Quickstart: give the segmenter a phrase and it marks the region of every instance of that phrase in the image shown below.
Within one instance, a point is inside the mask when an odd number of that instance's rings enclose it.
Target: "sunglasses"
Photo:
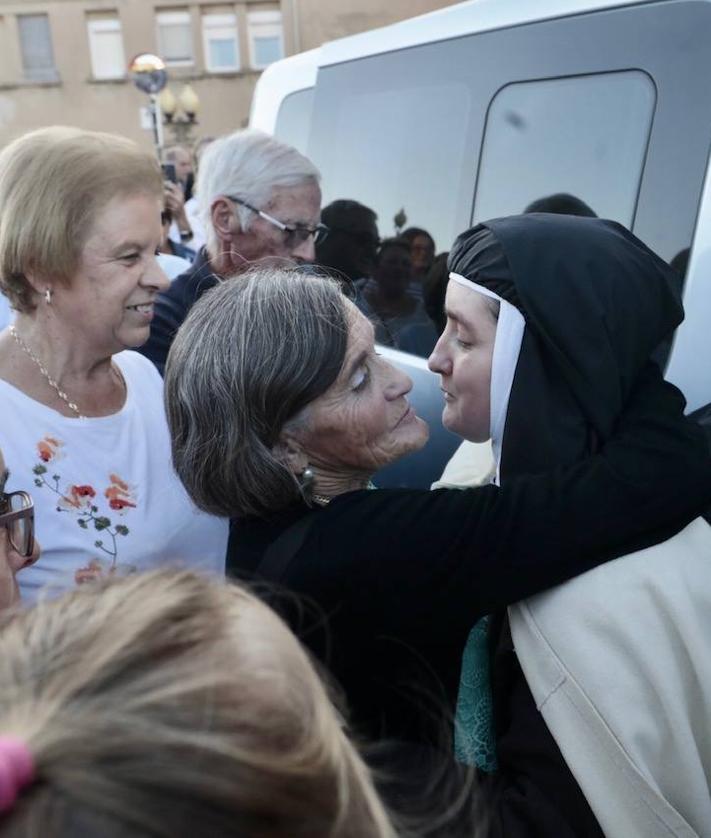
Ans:
[[[20,491],[0,494],[0,527],[6,528],[11,546],[23,557],[28,557],[32,555],[34,548],[34,505],[31,497],[27,492]]]
[[[241,199],[233,196],[225,196],[231,200],[257,214],[261,218],[276,227],[283,233],[285,245],[291,249],[297,247],[313,235],[314,245],[322,243],[328,234],[329,228],[325,225],[320,223],[314,227],[302,226],[304,225],[294,226],[288,225]]]

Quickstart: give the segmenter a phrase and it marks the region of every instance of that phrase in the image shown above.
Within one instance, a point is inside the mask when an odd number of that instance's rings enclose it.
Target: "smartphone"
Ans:
[[[165,179],[173,183],[177,183],[176,168],[174,164],[170,163],[166,163],[161,166],[163,173]]]

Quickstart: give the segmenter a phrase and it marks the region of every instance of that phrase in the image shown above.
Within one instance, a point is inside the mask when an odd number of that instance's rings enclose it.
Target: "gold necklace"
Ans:
[[[60,388],[58,384],[50,375],[40,360],[35,354],[19,336],[13,323],[9,327],[10,333],[20,347],[31,359],[37,366],[43,376],[54,390],[60,399],[75,413],[78,418],[87,418],[81,414],[77,405],[69,399],[66,393]]]
[[[78,418],[83,419],[88,418],[81,413],[78,407],[59,386],[57,382],[53,379],[38,357],[20,337],[15,328],[14,324],[10,324],[9,329],[10,333],[20,347],[31,359],[37,366],[43,376],[54,390],[58,396]],[[118,377],[125,393],[126,385],[124,377],[120,370],[116,370],[112,363],[111,368]]]

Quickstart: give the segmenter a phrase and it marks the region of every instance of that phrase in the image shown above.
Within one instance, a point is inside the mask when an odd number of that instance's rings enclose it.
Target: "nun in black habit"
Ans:
[[[678,528],[662,527],[650,516],[647,543],[659,545],[611,563],[607,575],[584,575],[577,581],[489,618],[486,635],[472,631],[470,643],[483,636],[488,652],[492,719],[478,719],[479,764],[488,768],[481,785],[490,809],[489,835],[511,838],[553,838],[706,834],[682,829],[707,816],[709,748],[698,741],[708,729],[711,699],[698,688],[692,702],[683,690],[661,702],[655,696],[669,692],[669,686],[711,680],[708,654],[688,672],[677,662],[698,658],[689,647],[700,643],[711,604],[705,569],[711,559],[711,528],[699,520],[677,535]],[[498,482],[570,464],[593,454],[609,439],[630,396],[639,384],[656,381],[660,399],[675,391],[649,357],[684,318],[672,269],[629,232],[615,222],[559,215],[536,214],[488,221],[459,236],[451,253],[446,327],[430,359],[430,367],[441,375],[446,401],[443,424],[471,441],[492,440]],[[489,379],[481,376],[491,395],[487,429],[466,397],[479,343],[491,328],[486,318],[497,320]],[[660,623],[659,588],[676,591]],[[698,756],[693,772],[683,772],[684,748]],[[668,705],[684,708],[671,723]],[[694,615],[683,632],[679,626],[690,612]],[[675,737],[680,749],[670,754],[669,744]],[[645,635],[655,637],[654,649],[645,644]],[[667,584],[659,579],[667,572],[674,578]],[[475,707],[487,708],[479,695]],[[655,416],[653,398],[647,408]]]

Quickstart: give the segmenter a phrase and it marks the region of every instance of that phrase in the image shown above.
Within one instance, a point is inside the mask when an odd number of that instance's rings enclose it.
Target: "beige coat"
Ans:
[[[711,838],[711,527],[699,518],[670,540],[597,568],[561,586],[509,608],[512,638],[521,664],[536,703],[608,838]]]

